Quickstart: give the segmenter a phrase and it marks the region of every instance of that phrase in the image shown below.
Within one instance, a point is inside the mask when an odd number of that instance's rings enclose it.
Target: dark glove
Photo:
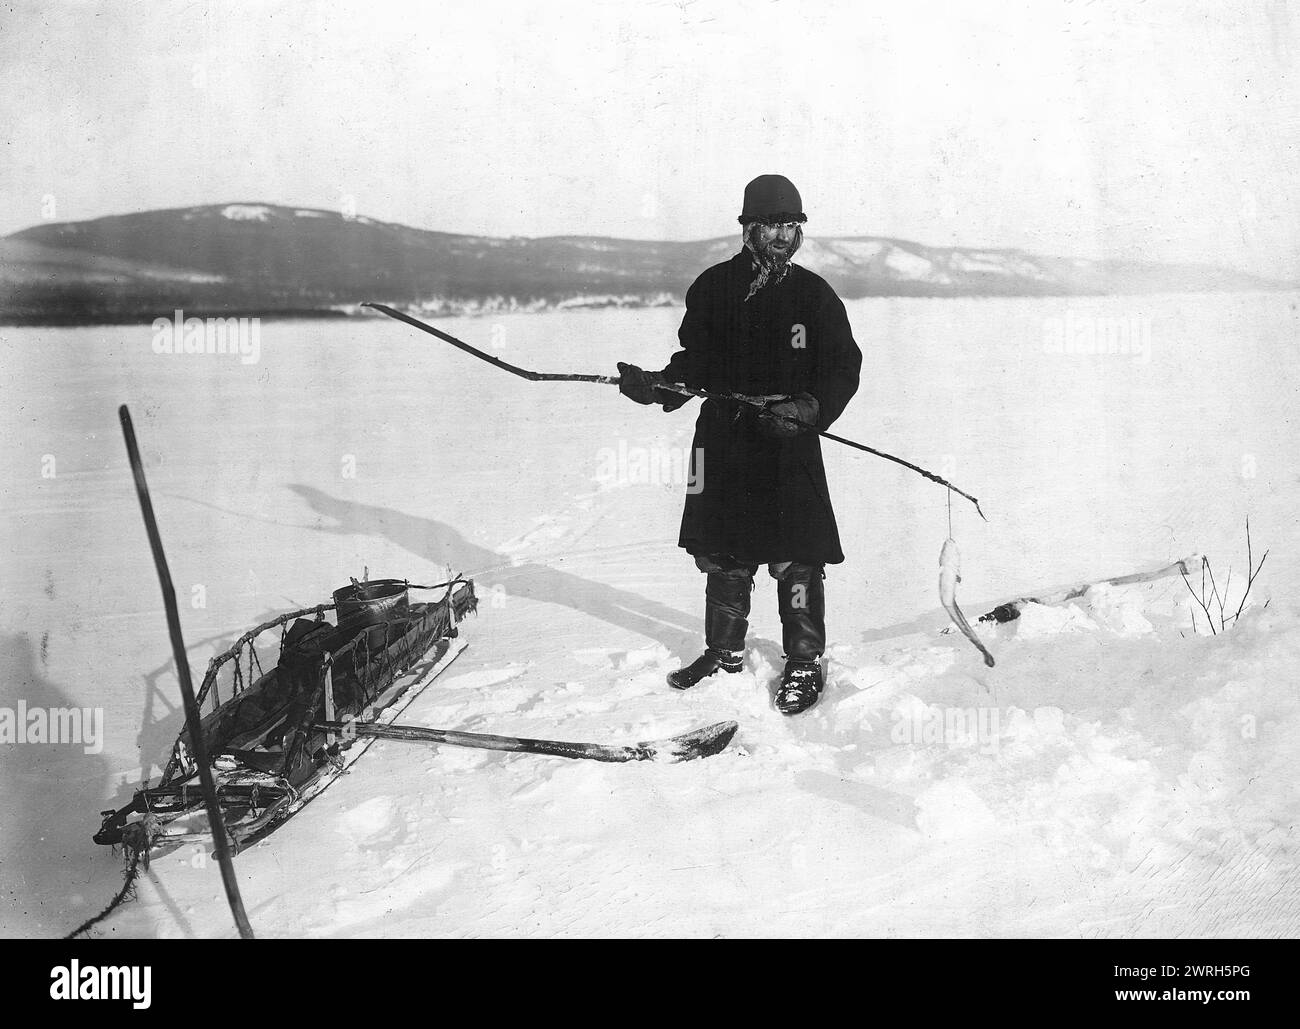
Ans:
[[[815,428],[820,408],[817,399],[807,392],[771,403],[759,413],[759,426],[766,435],[777,438],[790,438]]]
[[[664,402],[673,395],[669,393],[667,398],[659,394],[658,388],[667,382],[662,372],[648,372],[634,365],[618,362],[617,366],[620,374],[619,391],[638,404],[646,405]]]

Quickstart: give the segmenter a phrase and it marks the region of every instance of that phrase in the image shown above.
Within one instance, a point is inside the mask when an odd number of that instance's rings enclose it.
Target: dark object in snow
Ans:
[[[775,706],[785,715],[795,715],[812,707],[818,701],[824,687],[824,681],[820,662],[793,659],[786,662],[781,682],[774,697]]]
[[[685,690],[693,687],[701,681],[719,671],[730,673],[738,673],[743,667],[741,655],[725,654],[710,649],[688,665],[667,675],[667,683],[674,689]]]
[[[343,740],[316,722],[360,718],[358,724],[392,721],[464,648],[457,624],[477,607],[473,581],[457,577],[434,586],[418,586],[392,580],[356,583],[335,593],[336,602],[285,614],[245,633],[226,651],[211,660],[196,702],[201,707],[210,695],[216,707],[201,721],[201,739],[215,771],[216,792],[226,835],[236,850],[266,836],[331,784],[374,740],[355,732]],[[129,805],[107,813],[94,841],[107,846],[120,843],[136,819],[155,818],[158,846],[210,840],[213,828],[204,813],[191,734],[188,727],[177,739],[160,784],[138,790]],[[284,625],[277,665],[263,673],[255,642],[262,633]],[[445,589],[444,596],[432,602],[410,602],[408,589]],[[217,674],[230,665],[233,695],[220,702]],[[324,617],[330,609],[341,613],[336,625]]]
[[[720,669],[729,673],[739,672],[742,666],[755,568],[721,560],[706,559],[696,559],[697,566],[707,573],[705,616],[705,653],[689,665],[668,674],[667,681],[672,688],[682,690],[691,688]]]
[[[1034,596],[1026,596],[1006,602],[979,616],[978,621],[1004,623],[1018,619],[1022,609],[1026,604],[1056,605],[1081,597],[1091,588],[1102,585],[1121,586],[1156,580],[1175,575],[1185,575],[1188,569],[1199,562],[1199,557],[1194,555],[1154,570],[1115,577],[1058,589]]]
[[[146,816],[143,820],[132,823],[125,828],[122,835],[124,863],[123,874],[124,882],[118,893],[99,913],[88,919],[63,938],[69,940],[88,935],[90,930],[109,916],[121,905],[135,897],[137,880],[141,870],[148,871],[151,852],[157,830],[156,823],[152,816]]]
[[[726,748],[738,728],[738,722],[725,720],[670,738],[624,745],[610,745],[481,734],[418,727],[376,724],[365,722],[320,722],[314,728],[339,734],[429,744],[442,744],[499,751],[529,753],[606,762],[657,761],[676,763],[714,755]]]

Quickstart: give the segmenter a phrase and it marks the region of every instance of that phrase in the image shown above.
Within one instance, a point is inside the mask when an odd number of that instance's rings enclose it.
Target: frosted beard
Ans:
[[[780,283],[788,273],[791,260],[802,244],[803,237],[802,226],[796,226],[794,238],[788,251],[774,249],[770,244],[764,245],[758,239],[762,227],[760,222],[752,222],[744,227],[742,236],[744,247],[750,252],[752,268],[755,275],[745,298],[746,302],[767,285]]]

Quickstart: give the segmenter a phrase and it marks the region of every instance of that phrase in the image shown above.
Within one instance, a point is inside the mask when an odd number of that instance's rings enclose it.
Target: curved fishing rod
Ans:
[[[521,368],[476,348],[433,326],[384,304],[366,302],[360,306],[371,308],[437,337],[447,343],[500,369],[530,381],[563,382],[586,382],[619,386],[620,377],[589,374],[544,373]],[[978,499],[939,476],[917,465],[896,456],[829,432],[795,418],[779,416],[780,420],[814,432],[822,437],[895,463],[909,469],[965,498],[972,503],[982,519],[987,522]],[[767,406],[767,401],[742,394],[704,390],[677,383],[668,382],[659,387],[675,393],[707,399],[745,404],[762,409]]]
[[[129,411],[126,405],[121,405],[119,414],[130,464],[163,597],[169,631],[194,759],[197,764],[202,788],[226,895],[240,936],[245,939],[254,938],[242,901],[231,858],[228,841],[202,734],[201,715],[195,697],[180,624],[174,589],[168,568]]]

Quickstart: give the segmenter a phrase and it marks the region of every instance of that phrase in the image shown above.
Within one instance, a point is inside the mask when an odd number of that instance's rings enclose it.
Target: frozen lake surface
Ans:
[[[862,300],[847,305],[864,358],[862,389],[833,430],[932,469],[981,499],[989,523],[954,497],[952,530],[963,554],[962,606],[970,618],[1015,595],[1154,567],[1197,552],[1244,579],[1246,516],[1258,554],[1272,548],[1246,616],[1223,637],[1193,636],[1187,590],[1177,578],[1031,611],[1019,624],[980,631],[999,663],[991,671],[947,624],[936,594],[938,552],[947,532],[946,491],[902,468],[824,441],[823,450],[847,561],[828,570],[829,689],[817,709],[791,720],[772,711],[769,689],[781,666],[774,588],[759,575],[746,671],[677,695],[662,676],[700,648],[703,578],[675,544],[684,483],[670,474],[643,481],[638,460],[669,460],[690,446],[695,404],[671,415],[632,405],[609,386],[525,383],[391,321],[263,322],[257,363],[223,355],[155,355],[150,326],[0,330],[1,706],[102,708],[103,748],[0,743],[0,934],[61,935],[104,904],[120,884],[120,858],[90,842],[101,809],[124,802],[143,774],[157,776],[182,720],[159,594],[118,428],[117,404],[132,408],[196,671],[243,630],[282,611],[323,601],[353,574],[436,582],[448,566],[475,577],[482,602],[465,653],[407,712],[415,725],[624,743],[731,717],[742,725],[729,752],[682,766],[616,766],[381,743],[315,804],[236,862],[253,926],[263,935],[1295,935],[1299,640],[1298,601],[1300,294],[1278,293],[1063,299]],[[676,309],[503,316],[437,324],[504,359],[541,370],[613,373],[618,359],[660,368],[675,345]],[[193,847],[158,857],[134,901],[98,930],[127,937],[233,935],[214,861]],[[1136,325],[1140,353],[1059,353],[1054,339]],[[956,712],[974,712],[988,731],[975,739],[928,731]]]

